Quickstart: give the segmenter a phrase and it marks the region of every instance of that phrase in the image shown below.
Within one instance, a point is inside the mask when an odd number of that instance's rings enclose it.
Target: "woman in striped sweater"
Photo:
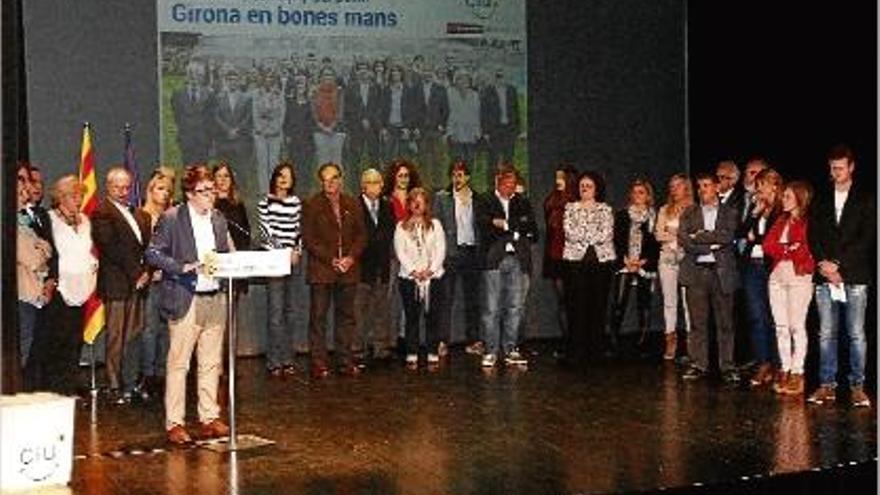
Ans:
[[[302,250],[301,229],[302,201],[294,194],[295,180],[294,165],[289,162],[281,162],[274,169],[270,179],[268,195],[258,203],[258,217],[265,248],[273,249],[291,248],[291,275],[268,279],[268,321],[267,366],[270,376],[277,377],[294,374],[293,354],[294,326],[298,320],[306,320],[304,312],[305,286],[302,282],[304,272],[300,263]]]

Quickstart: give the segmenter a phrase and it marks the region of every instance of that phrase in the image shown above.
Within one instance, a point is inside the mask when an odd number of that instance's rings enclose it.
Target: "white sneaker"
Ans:
[[[496,364],[497,358],[495,354],[485,354],[482,358],[482,366],[484,367],[488,367],[490,368],[495,366]]]
[[[437,354],[429,353],[427,356],[427,363],[430,364],[438,364],[440,360],[440,356]]]
[[[416,354],[407,354],[405,361],[407,366],[417,366],[418,362],[418,355]]]
[[[521,354],[518,349],[514,349],[506,355],[505,360],[505,364],[512,366],[524,366],[528,364],[528,361]]]

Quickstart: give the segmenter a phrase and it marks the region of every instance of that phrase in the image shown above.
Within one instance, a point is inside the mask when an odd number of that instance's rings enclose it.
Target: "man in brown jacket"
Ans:
[[[307,275],[311,290],[309,329],[309,338],[311,350],[311,375],[316,378],[322,378],[328,375],[326,340],[326,318],[331,299],[335,309],[335,350],[342,374],[355,375],[359,370],[353,363],[351,349],[356,326],[355,313],[355,300],[360,274],[359,260],[366,243],[366,230],[362,210],[356,199],[341,192],[342,176],[340,167],[333,163],[326,163],[319,168],[318,175],[322,190],[304,203],[302,236],[305,248],[308,253]]]

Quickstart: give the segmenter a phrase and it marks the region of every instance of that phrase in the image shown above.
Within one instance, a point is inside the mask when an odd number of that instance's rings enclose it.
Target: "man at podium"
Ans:
[[[167,440],[172,444],[181,445],[191,443],[193,439],[185,427],[186,376],[193,351],[197,349],[198,369],[197,376],[199,424],[195,432],[199,438],[212,438],[229,435],[229,427],[220,420],[220,407],[218,403],[218,385],[222,367],[223,340],[226,317],[225,301],[217,279],[212,276],[211,260],[214,253],[230,251],[232,246],[225,218],[219,211],[213,209],[215,192],[212,173],[205,164],[187,166],[183,176],[182,186],[186,202],[165,212],[157,224],[157,230],[146,252],[146,262],[164,271],[160,295],[160,311],[169,323],[170,342],[167,362],[165,399]]]

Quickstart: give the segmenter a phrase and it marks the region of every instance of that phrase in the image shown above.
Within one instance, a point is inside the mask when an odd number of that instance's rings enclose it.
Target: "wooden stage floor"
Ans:
[[[779,398],[769,392],[725,385],[718,381],[682,382],[676,365],[657,361],[602,362],[580,371],[559,368],[547,354],[533,355],[529,370],[503,369],[488,374],[481,370],[477,358],[456,352],[439,371],[406,372],[399,364],[380,365],[355,378],[336,376],[313,382],[304,373],[286,380],[268,380],[261,359],[238,360],[238,432],[272,439],[275,445],[228,454],[197,447],[178,449],[165,445],[161,402],[123,406],[98,403],[96,426],[91,424],[88,404],[77,409],[72,492],[86,494],[288,494],[541,494],[638,492],[675,489],[706,490],[723,487],[742,494],[780,480],[798,480],[809,486],[811,473],[829,473],[836,487],[847,487],[847,481],[876,480],[877,438],[877,408],[851,409],[843,405],[819,407]],[[190,415],[194,415],[194,398],[190,392]]]

